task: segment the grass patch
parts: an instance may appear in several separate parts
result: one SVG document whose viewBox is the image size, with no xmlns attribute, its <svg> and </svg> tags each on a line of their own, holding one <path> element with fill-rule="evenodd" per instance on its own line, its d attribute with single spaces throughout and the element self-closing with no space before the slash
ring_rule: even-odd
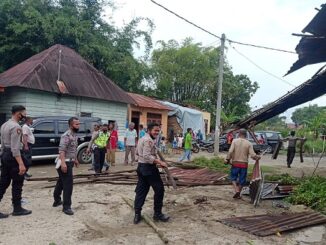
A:
<svg viewBox="0 0 326 245">
<path fill-rule="evenodd" d="M 286 174 L 276 175 L 278 174 L 270 175 L 266 175 L 265 178 L 266 181 L 273 181 L 278 182 L 283 185 L 298 185 L 303 180 L 292 176 L 287 173 Z"/>
<path fill-rule="evenodd" d="M 326 214 L 326 177 L 315 176 L 314 177 L 304 178 L 304 179 L 300 181 L 300 183 L 295 189 L 292 195 L 287 198 L 286 200 L 292 204 L 302 204 L 307 206 L 311 208 Z"/>
<path fill-rule="evenodd" d="M 225 165 L 224 163 L 224 159 L 219 157 L 216 157 L 208 159 L 209 158 L 203 157 L 198 157 L 193 159 L 193 163 L 198 166 L 205 167 L 209 168 L 210 169 L 225 173 L 229 173 L 230 169 L 230 165 Z"/>
</svg>

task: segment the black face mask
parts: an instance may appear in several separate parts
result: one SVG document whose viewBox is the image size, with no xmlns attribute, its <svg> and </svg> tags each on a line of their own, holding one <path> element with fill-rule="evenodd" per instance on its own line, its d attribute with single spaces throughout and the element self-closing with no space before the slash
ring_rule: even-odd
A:
<svg viewBox="0 0 326 245">
<path fill-rule="evenodd" d="M 26 116 L 25 116 L 22 114 L 20 114 L 20 120 L 19 120 L 21 124 L 22 122 L 22 124 L 26 122 Z"/>
<path fill-rule="evenodd" d="M 76 133 L 80 130 L 77 128 L 72 128 L 72 131 Z"/>
<path fill-rule="evenodd" d="M 103 130 L 103 133 L 107 133 L 107 130 Z"/>
</svg>

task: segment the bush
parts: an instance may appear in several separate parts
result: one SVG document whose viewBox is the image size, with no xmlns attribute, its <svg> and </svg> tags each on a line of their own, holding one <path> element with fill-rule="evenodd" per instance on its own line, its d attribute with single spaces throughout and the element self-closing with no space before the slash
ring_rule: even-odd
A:
<svg viewBox="0 0 326 245">
<path fill-rule="evenodd" d="M 205 157 L 204 157 L 193 158 L 195 159 L 193 161 L 195 165 L 203 167 L 206 167 L 210 169 L 219 171 L 220 172 L 228 173 L 230 169 L 229 165 L 225 165 L 224 163 L 224 159 L 219 157 L 216 157 L 209 159 Z"/>
<path fill-rule="evenodd" d="M 324 177 L 314 176 L 316 177 L 312 177 L 306 178 L 302 181 L 300 183 L 294 190 L 293 194 L 288 197 L 287 200 L 289 202 L 296 205 L 298 204 L 302 204 L 321 212 L 326 213 L 326 178 Z"/>
<path fill-rule="evenodd" d="M 323 149 L 323 140 L 317 139 L 319 140 L 307 140 L 304 145 L 304 152 L 307 153 L 311 154 L 314 153 L 322 153 Z"/>
<path fill-rule="evenodd" d="M 278 182 L 283 185 L 295 185 L 299 184 L 301 180 L 298 178 L 292 176 L 287 173 L 286 174 L 276 175 L 268 175 L 264 178 L 268 181 L 273 181 Z"/>
</svg>

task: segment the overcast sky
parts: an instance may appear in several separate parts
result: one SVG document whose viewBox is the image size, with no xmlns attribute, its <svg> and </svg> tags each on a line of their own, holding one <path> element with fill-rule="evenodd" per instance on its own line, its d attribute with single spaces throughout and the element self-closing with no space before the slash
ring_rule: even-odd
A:
<svg viewBox="0 0 326 245">
<path fill-rule="evenodd" d="M 228 39 L 294 51 L 300 39 L 290 34 L 299 33 L 307 25 L 317 12 L 315 8 L 326 2 L 325 0 L 252 0 L 248 1 L 238 0 L 155 0 L 159 3 L 174 11 L 216 34 L 220 35 L 224 32 Z M 200 42 L 204 45 L 219 45 L 219 41 L 214 37 L 192 26 L 162 9 L 148 0 L 115 0 L 118 8 L 113 15 L 113 19 L 117 26 L 121 26 L 135 17 L 141 16 L 152 19 L 156 27 L 152 36 L 154 43 L 159 40 L 168 40 L 173 39 L 180 41 L 187 37 L 192 37 L 196 42 Z M 260 88 L 249 103 L 254 110 L 266 104 L 271 102 L 294 88 L 292 86 L 273 77 L 260 70 L 234 51 L 227 42 L 227 49 L 226 54 L 228 62 L 233 68 L 234 74 L 247 74 L 252 81 L 258 82 Z M 283 76 L 297 59 L 297 55 L 271 51 L 233 44 L 235 48 L 267 71 L 279 77 L 296 86 L 310 78 L 323 64 L 322 63 L 305 67 L 284 78 Z M 326 95 L 304 105 L 315 104 L 326 106 Z M 289 117 L 294 109 L 290 109 L 285 115 Z"/>
</svg>

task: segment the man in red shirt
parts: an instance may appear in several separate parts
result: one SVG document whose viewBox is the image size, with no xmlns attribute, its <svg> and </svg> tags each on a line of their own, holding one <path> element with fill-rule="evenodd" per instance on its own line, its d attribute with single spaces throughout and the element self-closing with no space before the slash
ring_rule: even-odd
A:
<svg viewBox="0 0 326 245">
<path fill-rule="evenodd" d="M 107 151 L 106 158 L 107 162 L 111 164 L 111 166 L 115 166 L 115 153 L 117 148 L 118 142 L 118 133 L 116 129 L 115 131 L 115 124 L 111 122 L 109 125 L 109 130 L 110 138 L 107 145 Z"/>
</svg>

